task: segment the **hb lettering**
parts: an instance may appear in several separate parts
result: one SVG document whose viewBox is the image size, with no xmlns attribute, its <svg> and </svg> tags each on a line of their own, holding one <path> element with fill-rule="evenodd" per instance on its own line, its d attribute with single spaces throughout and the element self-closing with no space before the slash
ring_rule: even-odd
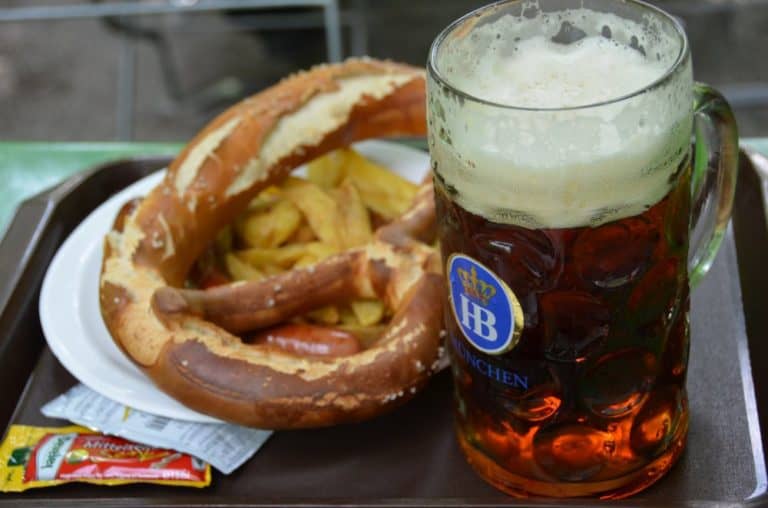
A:
<svg viewBox="0 0 768 508">
<path fill-rule="evenodd" d="M 498 334 L 494 325 L 496 324 L 496 318 L 494 314 L 488 310 L 478 305 L 474 302 L 468 299 L 464 294 L 460 294 L 461 306 L 461 321 L 462 325 L 471 330 L 476 334 L 486 340 L 493 342 L 498 338 Z"/>
</svg>

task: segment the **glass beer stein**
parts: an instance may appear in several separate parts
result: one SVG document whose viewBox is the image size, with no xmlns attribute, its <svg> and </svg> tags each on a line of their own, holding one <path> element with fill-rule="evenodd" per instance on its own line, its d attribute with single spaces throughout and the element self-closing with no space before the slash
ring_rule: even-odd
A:
<svg viewBox="0 0 768 508">
<path fill-rule="evenodd" d="M 474 469 L 492 485 L 512 495 L 617 498 L 638 492 L 665 474 L 683 451 L 689 420 L 685 383 L 689 344 L 689 288 L 709 269 L 730 215 L 737 168 L 737 133 L 729 107 L 716 91 L 692 81 L 691 56 L 685 34 L 674 18 L 640 0 L 503 1 L 474 11 L 446 28 L 433 43 L 428 62 L 429 139 L 441 246 L 448 285 L 445 317 L 454 379 L 456 427 L 461 448 Z"/>
</svg>

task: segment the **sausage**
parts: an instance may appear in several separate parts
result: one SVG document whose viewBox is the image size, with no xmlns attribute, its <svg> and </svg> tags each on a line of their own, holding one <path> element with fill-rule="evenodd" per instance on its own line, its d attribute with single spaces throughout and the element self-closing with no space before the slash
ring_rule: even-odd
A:
<svg viewBox="0 0 768 508">
<path fill-rule="evenodd" d="M 273 346 L 291 354 L 302 356 L 325 357 L 339 357 L 357 354 L 362 349 L 359 340 L 351 333 L 333 328 L 308 324 L 286 324 L 260 332 L 251 339 L 254 344 Z"/>
</svg>

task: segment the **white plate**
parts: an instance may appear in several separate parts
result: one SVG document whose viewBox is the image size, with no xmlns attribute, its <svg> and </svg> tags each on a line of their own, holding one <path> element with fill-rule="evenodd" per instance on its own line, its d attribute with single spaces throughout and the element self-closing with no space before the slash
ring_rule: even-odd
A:
<svg viewBox="0 0 768 508">
<path fill-rule="evenodd" d="M 50 349 L 67 370 L 82 383 L 105 396 L 136 409 L 171 418 L 201 422 L 218 422 L 216 419 L 189 409 L 156 388 L 150 379 L 120 351 L 111 338 L 102 320 L 98 303 L 98 283 L 101 264 L 103 238 L 110 229 L 120 207 L 131 198 L 145 195 L 162 180 L 163 174 L 162 170 L 138 181 L 112 197 L 97 208 L 78 226 L 61 246 L 48 269 L 41 290 L 39 310 L 42 327 Z M 428 157 L 424 152 L 393 143 L 380 141 L 368 141 L 355 145 L 360 152 L 397 172 L 413 181 L 419 181 L 428 171 Z"/>
</svg>

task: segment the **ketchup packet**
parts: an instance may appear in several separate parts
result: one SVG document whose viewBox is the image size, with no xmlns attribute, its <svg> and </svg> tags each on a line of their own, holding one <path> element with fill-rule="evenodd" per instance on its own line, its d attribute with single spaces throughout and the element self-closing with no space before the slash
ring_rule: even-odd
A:
<svg viewBox="0 0 768 508">
<path fill-rule="evenodd" d="M 18 492 L 33 488 L 58 485 L 63 483 L 80 482 L 104 485 L 115 485 L 138 482 L 180 486 L 201 487 L 209 485 L 211 480 L 210 465 L 189 455 L 171 450 L 142 445 L 117 437 L 103 435 L 79 426 L 52 428 L 12 425 L 9 430 L 5 440 L 0 447 L 0 492 Z"/>
</svg>

